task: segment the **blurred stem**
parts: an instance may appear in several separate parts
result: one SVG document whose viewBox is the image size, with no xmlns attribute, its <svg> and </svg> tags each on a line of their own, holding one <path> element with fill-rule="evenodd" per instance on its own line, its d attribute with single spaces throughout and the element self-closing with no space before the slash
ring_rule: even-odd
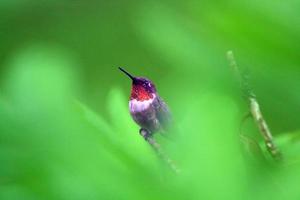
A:
<svg viewBox="0 0 300 200">
<path fill-rule="evenodd" d="M 180 170 L 173 161 L 174 160 L 170 159 L 157 142 L 152 136 L 146 129 L 140 129 L 140 134 L 151 146 L 162 160 L 166 163 L 167 163 L 170 168 L 177 174 L 181 173 L 180 172 Z"/>
<path fill-rule="evenodd" d="M 246 99 L 249 105 L 250 112 L 263 138 L 267 149 L 268 151 L 275 160 L 280 160 L 282 159 L 282 155 L 278 148 L 274 142 L 272 134 L 266 122 L 260 109 L 259 103 L 258 102 L 254 93 L 250 88 L 247 74 L 241 72 L 239 69 L 234 57 L 234 55 L 232 51 L 228 51 L 227 54 L 227 58 L 231 67 L 235 73 L 236 76 L 239 81 L 243 94 L 243 95 Z"/>
</svg>

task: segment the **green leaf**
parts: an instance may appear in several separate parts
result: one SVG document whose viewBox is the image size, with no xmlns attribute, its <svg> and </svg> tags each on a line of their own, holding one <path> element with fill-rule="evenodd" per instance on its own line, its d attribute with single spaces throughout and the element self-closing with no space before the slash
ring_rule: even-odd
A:
<svg viewBox="0 0 300 200">
<path fill-rule="evenodd" d="M 281 151 L 283 155 L 283 157 L 287 164 L 300 164 L 300 131 L 294 131 L 296 132 L 284 133 L 279 135 L 275 137 L 275 141 Z"/>
<path fill-rule="evenodd" d="M 114 128 L 120 135 L 120 137 L 126 137 L 132 133 L 138 134 L 139 128 L 134 122 L 131 117 L 130 114 L 128 106 L 128 98 L 125 98 L 124 93 L 118 88 L 112 88 L 109 93 L 107 97 L 107 109 L 109 114 L 110 120 L 110 122 Z"/>
</svg>

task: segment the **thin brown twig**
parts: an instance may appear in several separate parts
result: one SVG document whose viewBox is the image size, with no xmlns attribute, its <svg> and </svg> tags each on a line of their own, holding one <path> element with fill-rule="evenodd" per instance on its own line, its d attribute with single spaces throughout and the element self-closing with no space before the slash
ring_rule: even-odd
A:
<svg viewBox="0 0 300 200">
<path fill-rule="evenodd" d="M 157 141 L 150 135 L 149 134 L 147 130 L 141 128 L 140 133 L 143 137 L 151 146 L 162 160 L 166 163 L 167 163 L 170 168 L 177 174 L 181 173 L 180 172 L 180 170 L 177 166 L 173 161 L 173 160 L 169 158 L 165 152 L 163 150 Z"/>
<path fill-rule="evenodd" d="M 268 151 L 275 160 L 280 160 L 282 159 L 282 155 L 278 148 L 274 142 L 272 134 L 267 123 L 264 118 L 262 113 L 258 102 L 254 93 L 250 88 L 246 75 L 241 73 L 235 60 L 234 55 L 232 51 L 228 51 L 227 54 L 227 58 L 229 62 L 230 67 L 233 69 L 239 81 L 243 94 L 246 98 L 249 104 L 249 106 L 250 112 L 263 138 L 267 149 Z"/>
</svg>

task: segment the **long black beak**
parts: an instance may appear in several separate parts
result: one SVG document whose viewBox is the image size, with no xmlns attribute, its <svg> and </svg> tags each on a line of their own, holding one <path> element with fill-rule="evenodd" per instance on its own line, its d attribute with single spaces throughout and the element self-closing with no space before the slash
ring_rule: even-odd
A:
<svg viewBox="0 0 300 200">
<path fill-rule="evenodd" d="M 136 78 L 122 68 L 120 66 L 119 69 L 120 70 L 124 73 L 129 77 L 133 80 L 132 81 L 136 80 L 134 79 Z"/>
</svg>

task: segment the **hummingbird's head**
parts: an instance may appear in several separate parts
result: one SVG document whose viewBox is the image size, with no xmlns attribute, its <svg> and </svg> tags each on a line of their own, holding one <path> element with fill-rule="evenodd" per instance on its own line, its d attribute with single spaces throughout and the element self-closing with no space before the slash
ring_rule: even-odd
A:
<svg viewBox="0 0 300 200">
<path fill-rule="evenodd" d="M 130 99 L 132 100 L 134 99 L 139 101 L 143 101 L 152 99 L 155 97 L 156 91 L 155 85 L 152 82 L 152 81 L 146 78 L 140 77 L 135 77 L 120 67 L 118 68 L 127 75 L 132 81 L 132 87 Z"/>
</svg>

